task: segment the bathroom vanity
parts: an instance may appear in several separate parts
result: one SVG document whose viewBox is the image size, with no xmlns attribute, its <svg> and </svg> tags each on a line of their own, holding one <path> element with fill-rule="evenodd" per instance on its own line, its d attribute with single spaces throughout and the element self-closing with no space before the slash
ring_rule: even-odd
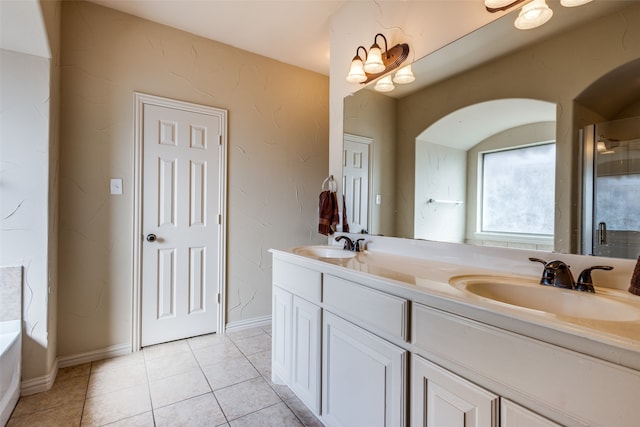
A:
<svg viewBox="0 0 640 427">
<path fill-rule="evenodd" d="M 640 391 L 640 298 L 619 290 L 598 287 L 596 275 L 596 295 L 539 286 L 538 267 L 529 265 L 527 251 L 509 251 L 511 259 L 495 263 L 503 254 L 498 250 L 482 250 L 452 245 L 410 241 L 400 252 L 413 255 L 403 256 L 393 251 L 348 252 L 339 247 L 308 247 L 273 251 L 273 321 L 272 374 L 274 382 L 287 385 L 326 426 L 450 426 L 637 426 L 640 421 L 636 404 Z M 508 300 L 519 292 L 526 296 L 523 301 Z M 552 312 L 545 312 L 539 305 L 548 303 Z M 630 268 L 624 261 L 617 261 L 623 270 Z M 379 241 L 368 246 L 384 248 Z"/>
</svg>

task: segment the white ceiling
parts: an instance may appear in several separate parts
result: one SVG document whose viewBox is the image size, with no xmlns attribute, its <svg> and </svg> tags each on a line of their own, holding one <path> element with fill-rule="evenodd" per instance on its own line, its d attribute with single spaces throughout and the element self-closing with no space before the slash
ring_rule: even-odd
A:
<svg viewBox="0 0 640 427">
<path fill-rule="evenodd" d="M 25 53 L 46 58 L 50 58 L 50 51 L 38 0 L 0 0 L 0 48 L 11 51 Z"/>
<path fill-rule="evenodd" d="M 440 119 L 420 134 L 417 140 L 435 143 L 462 150 L 467 150 L 489 137 L 505 130 L 531 123 L 546 122 L 552 122 L 556 120 L 556 107 L 554 103 L 530 99 L 500 99 L 474 104 L 456 111 Z"/>
<path fill-rule="evenodd" d="M 195 34 L 286 63 L 329 76 L 330 28 L 330 16 L 346 2 L 341 0 L 202 0 L 89 0 L 93 3 L 114 9 Z"/>
</svg>

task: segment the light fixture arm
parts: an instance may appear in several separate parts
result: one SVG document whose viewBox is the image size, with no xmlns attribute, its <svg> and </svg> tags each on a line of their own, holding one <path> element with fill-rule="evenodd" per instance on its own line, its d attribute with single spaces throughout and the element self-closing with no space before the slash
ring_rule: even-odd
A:
<svg viewBox="0 0 640 427">
<path fill-rule="evenodd" d="M 362 61 L 366 61 L 367 57 L 367 51 L 365 47 L 363 46 L 358 46 L 357 50 L 356 51 L 356 55 L 354 56 L 354 60 L 358 58 Z M 361 57 L 359 53 L 359 52 L 361 48 L 364 52 L 364 58 Z"/>
<path fill-rule="evenodd" d="M 387 54 L 387 59 L 388 57 L 388 49 L 387 40 L 385 36 L 381 33 L 379 33 L 374 36 L 374 43 L 371 47 L 371 48 L 376 47 L 380 48 L 378 44 L 377 45 L 377 40 L 378 36 L 382 37 L 384 41 L 384 46 L 385 48 L 383 52 L 385 54 Z"/>
</svg>

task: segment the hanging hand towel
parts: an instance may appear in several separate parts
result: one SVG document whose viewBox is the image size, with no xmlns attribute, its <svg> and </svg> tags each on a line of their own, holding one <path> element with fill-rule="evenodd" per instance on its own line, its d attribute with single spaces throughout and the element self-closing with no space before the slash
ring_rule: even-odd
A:
<svg viewBox="0 0 640 427">
<path fill-rule="evenodd" d="M 349 226 L 347 217 L 346 200 L 344 195 L 343 194 L 343 198 L 342 223 L 342 231 L 345 232 L 349 232 Z"/>
<path fill-rule="evenodd" d="M 338 223 L 337 214 L 336 194 L 327 190 L 320 193 L 319 200 L 319 220 L 318 233 L 325 235 L 330 235 L 334 233 L 334 229 L 332 226 Z"/>
</svg>

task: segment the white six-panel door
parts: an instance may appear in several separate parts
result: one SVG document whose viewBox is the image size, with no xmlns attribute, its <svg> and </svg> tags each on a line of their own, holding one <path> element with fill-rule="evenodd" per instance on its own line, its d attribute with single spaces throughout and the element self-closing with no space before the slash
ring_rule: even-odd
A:
<svg viewBox="0 0 640 427">
<path fill-rule="evenodd" d="M 142 163 L 141 264 L 140 345 L 144 346 L 218 331 L 220 303 L 219 298 L 222 262 L 222 219 L 221 198 L 224 180 L 221 170 L 221 157 L 224 153 L 222 142 L 226 115 L 197 112 L 146 103 L 143 107 L 143 125 L 142 132 L 143 146 Z"/>
</svg>

